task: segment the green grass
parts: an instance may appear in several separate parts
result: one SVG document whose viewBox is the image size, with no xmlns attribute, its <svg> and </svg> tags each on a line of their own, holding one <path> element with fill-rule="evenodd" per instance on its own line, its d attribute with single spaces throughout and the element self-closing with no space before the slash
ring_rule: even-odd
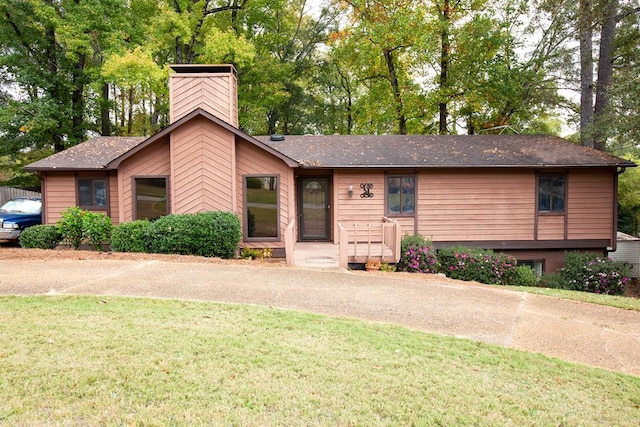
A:
<svg viewBox="0 0 640 427">
<path fill-rule="evenodd" d="M 541 356 L 470 341 L 437 336 L 398 327 L 262 307 L 165 300 L 81 297 L 0 297 L 0 425 L 319 425 L 635 425 L 640 417 L 640 378 L 572 364 Z"/>
<path fill-rule="evenodd" d="M 621 296 L 597 294 L 588 292 L 566 290 L 550 288 L 536 287 L 527 287 L 507 286 L 507 287 L 495 285 L 499 287 L 533 294 L 550 296 L 560 298 L 602 305 L 636 311 L 640 311 L 640 299 Z"/>
</svg>

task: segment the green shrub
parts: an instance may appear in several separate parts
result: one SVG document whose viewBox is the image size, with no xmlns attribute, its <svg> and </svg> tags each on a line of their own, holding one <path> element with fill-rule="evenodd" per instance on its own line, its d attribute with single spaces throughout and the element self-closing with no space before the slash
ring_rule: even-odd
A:
<svg viewBox="0 0 640 427">
<path fill-rule="evenodd" d="M 564 279 L 562 274 L 558 272 L 552 272 L 548 273 L 544 273 L 540 279 L 538 286 L 543 287 L 557 289 L 565 289 Z"/>
<path fill-rule="evenodd" d="M 112 220 L 104 214 L 80 209 L 76 206 L 63 211 L 62 215 L 57 224 L 58 230 L 61 235 L 64 242 L 75 249 L 79 249 L 82 244 L 86 244 L 95 249 L 102 250 L 103 246 L 110 244 L 111 232 L 113 228 Z"/>
<path fill-rule="evenodd" d="M 99 251 L 103 250 L 104 245 L 109 245 L 111 242 L 111 237 L 113 228 L 113 224 L 111 218 L 102 213 L 88 211 L 84 211 L 82 218 L 82 232 L 83 242 L 92 248 Z"/>
<path fill-rule="evenodd" d="M 508 284 L 513 282 L 513 277 L 517 262 L 514 257 L 506 254 L 499 253 L 495 253 L 491 250 L 475 249 L 457 246 L 438 250 L 438 261 L 440 265 L 440 271 L 451 278 L 460 280 L 475 281 L 487 284 Z"/>
<path fill-rule="evenodd" d="M 111 249 L 116 252 L 147 252 L 147 246 L 145 236 L 146 230 L 152 223 L 148 220 L 138 220 L 133 222 L 121 223 L 119 224 L 113 229 L 111 241 Z"/>
<path fill-rule="evenodd" d="M 255 248 L 245 247 L 241 249 L 240 254 L 241 258 L 246 259 L 266 259 L 272 257 L 272 248 Z"/>
<path fill-rule="evenodd" d="M 396 268 L 399 271 L 425 273 L 435 273 L 437 268 L 437 260 L 436 253 L 431 242 L 419 234 L 411 235 L 407 234 L 402 238 L 401 245 L 401 256 Z"/>
<path fill-rule="evenodd" d="M 62 240 L 62 238 L 56 225 L 36 225 L 27 228 L 20 233 L 19 240 L 20 245 L 24 248 L 55 249 Z"/>
<path fill-rule="evenodd" d="M 561 270 L 565 290 L 566 289 L 577 290 L 602 294 L 606 294 L 619 295 L 623 293 L 625 284 L 629 279 L 630 273 L 630 269 L 624 262 L 612 260 L 593 253 L 581 252 L 567 252 L 565 255 L 565 266 Z"/>
<path fill-rule="evenodd" d="M 76 206 L 75 207 L 71 207 L 62 212 L 61 218 L 57 222 L 58 229 L 63 239 L 64 243 L 78 250 L 83 240 L 83 216 L 85 211 Z"/>
<path fill-rule="evenodd" d="M 383 272 L 396 272 L 397 270 L 397 265 L 389 263 L 384 262 L 380 264 L 380 268 L 379 270 Z"/>
<path fill-rule="evenodd" d="M 150 225 L 144 234 L 144 238 L 148 244 L 149 251 L 155 253 L 170 253 L 206 256 L 211 257 L 232 258 L 234 255 L 242 236 L 239 218 L 230 212 L 205 212 L 194 214 L 177 214 L 161 217 Z"/>
<path fill-rule="evenodd" d="M 510 270 L 510 274 L 507 274 L 503 281 L 504 285 L 519 286 L 536 286 L 538 282 L 538 278 L 535 273 L 531 267 L 525 265 L 521 265 L 512 270 Z"/>
</svg>

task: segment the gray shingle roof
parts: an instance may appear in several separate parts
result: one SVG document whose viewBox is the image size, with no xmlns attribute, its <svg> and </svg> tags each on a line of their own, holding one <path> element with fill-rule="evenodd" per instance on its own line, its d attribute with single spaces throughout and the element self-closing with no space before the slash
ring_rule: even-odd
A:
<svg viewBox="0 0 640 427">
<path fill-rule="evenodd" d="M 110 162 L 131 150 L 146 140 L 146 137 L 97 137 L 77 145 L 43 159 L 30 164 L 23 169 L 28 170 L 96 170 L 105 169 Z"/>
<path fill-rule="evenodd" d="M 281 141 L 271 141 L 268 136 L 255 137 L 307 167 L 353 168 L 374 167 L 394 168 L 409 167 L 512 167 L 545 168 L 605 166 L 635 166 L 635 164 L 600 151 L 579 146 L 559 137 L 539 135 L 401 135 L 356 136 L 332 135 L 334 136 L 287 136 Z"/>
<path fill-rule="evenodd" d="M 370 136 L 348 135 L 310 136 L 287 136 L 281 141 L 272 141 L 269 136 L 251 137 L 234 128 L 238 136 L 281 154 L 292 160 L 287 161 L 293 166 L 297 160 L 301 167 L 334 168 L 365 168 L 369 167 L 386 168 L 514 167 L 537 168 L 586 167 L 631 167 L 635 164 L 600 151 L 578 146 L 558 137 L 539 135 L 488 135 L 478 136 L 456 135 L 386 135 Z M 140 137 L 97 137 L 29 165 L 24 170 L 102 170 L 117 166 L 117 160 L 143 146 L 156 140 L 156 136 L 150 138 Z M 161 134 L 187 122 L 189 117 L 166 128 Z"/>
</svg>

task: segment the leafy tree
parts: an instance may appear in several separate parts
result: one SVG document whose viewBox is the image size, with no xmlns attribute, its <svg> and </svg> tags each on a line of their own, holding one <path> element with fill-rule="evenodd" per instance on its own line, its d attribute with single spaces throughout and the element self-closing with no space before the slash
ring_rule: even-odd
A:
<svg viewBox="0 0 640 427">
<path fill-rule="evenodd" d="M 155 63 L 149 53 L 143 52 L 140 47 L 122 56 L 114 55 L 108 57 L 103 66 L 101 73 L 106 82 L 111 83 L 119 98 L 116 104 L 121 131 L 119 133 L 127 135 L 147 135 L 158 128 L 158 121 L 159 111 L 167 111 L 167 80 L 168 70 Z M 134 130 L 134 122 L 139 126 Z M 137 116 L 140 120 L 134 120 Z"/>
<path fill-rule="evenodd" d="M 393 131 L 400 134 L 407 134 L 410 119 L 409 104 L 419 104 L 420 90 L 410 71 L 419 68 L 415 51 L 418 40 L 425 27 L 425 16 L 422 2 L 409 0 L 394 1 L 384 0 L 365 1 L 361 0 L 342 0 L 337 3 L 347 11 L 349 22 L 344 30 L 335 38 L 335 42 L 342 41 L 342 46 L 334 52 L 339 55 L 352 56 L 360 80 L 366 88 L 366 94 L 362 101 L 370 105 L 369 114 L 371 119 L 366 121 L 373 126 L 375 122 L 387 123 L 390 115 L 395 122 Z"/>
<path fill-rule="evenodd" d="M 121 8 L 125 6 L 124 0 L 5 0 L 0 5 L 0 67 L 5 73 L 6 80 L 13 85 L 17 95 L 6 100 L 0 120 L 0 130 L 5 136 L 4 152 L 12 153 L 28 147 L 52 147 L 58 151 L 84 140 L 89 126 L 86 120 L 88 90 L 96 47 L 107 43 L 117 25 L 112 25 Z"/>
<path fill-rule="evenodd" d="M 618 187 L 619 218 L 618 223 L 619 230 L 636 236 L 640 231 L 640 168 L 629 168 L 619 176 Z M 627 155 L 626 158 L 636 163 L 640 163 L 640 158 L 632 155 Z"/>
</svg>

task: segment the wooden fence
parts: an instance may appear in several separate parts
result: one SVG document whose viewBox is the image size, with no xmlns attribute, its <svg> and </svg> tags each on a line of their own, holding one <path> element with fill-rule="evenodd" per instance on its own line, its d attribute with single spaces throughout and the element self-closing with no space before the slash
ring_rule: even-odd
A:
<svg viewBox="0 0 640 427">
<path fill-rule="evenodd" d="M 29 198 L 41 197 L 41 194 L 38 192 L 26 190 L 10 187 L 0 187 L 0 205 L 4 204 L 5 202 L 14 198 L 24 197 Z"/>
</svg>

